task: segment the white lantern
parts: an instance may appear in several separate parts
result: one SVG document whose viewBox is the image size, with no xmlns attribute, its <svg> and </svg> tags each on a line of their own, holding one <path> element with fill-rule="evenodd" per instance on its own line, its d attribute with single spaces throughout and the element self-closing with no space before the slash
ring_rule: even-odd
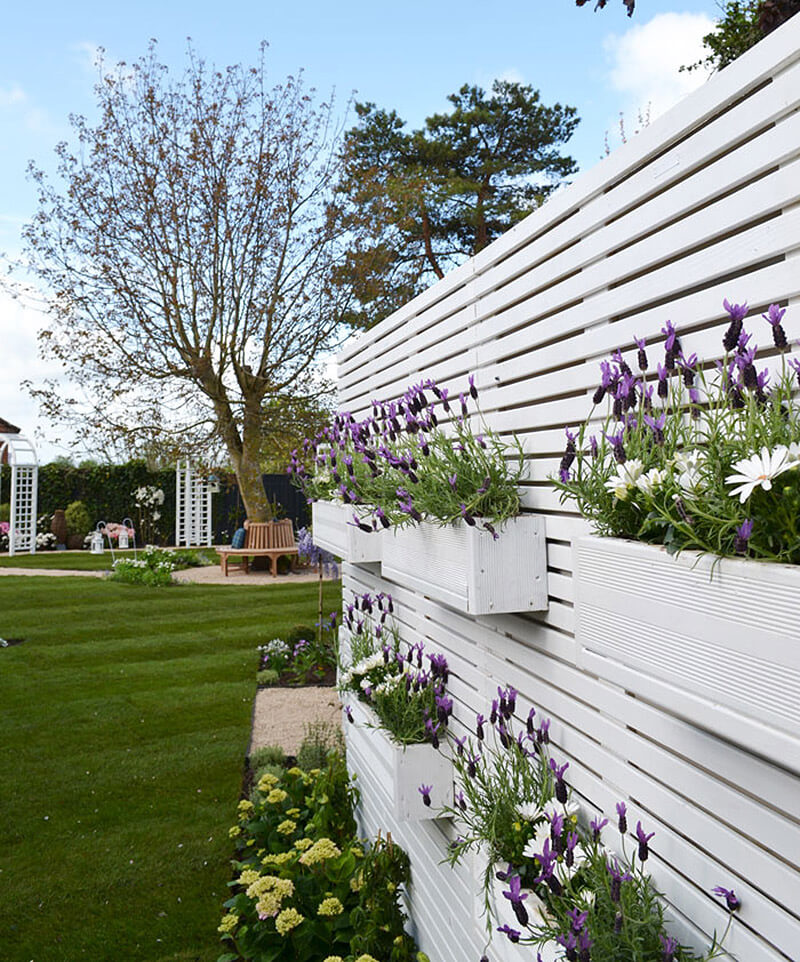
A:
<svg viewBox="0 0 800 962">
<path fill-rule="evenodd" d="M 129 548 L 129 540 L 128 529 L 124 525 L 119 529 L 118 546 L 120 550 L 125 550 Z"/>
<path fill-rule="evenodd" d="M 97 528 L 92 534 L 90 545 L 90 553 L 95 554 L 104 554 L 103 537 L 103 533 L 99 524 Z"/>
</svg>

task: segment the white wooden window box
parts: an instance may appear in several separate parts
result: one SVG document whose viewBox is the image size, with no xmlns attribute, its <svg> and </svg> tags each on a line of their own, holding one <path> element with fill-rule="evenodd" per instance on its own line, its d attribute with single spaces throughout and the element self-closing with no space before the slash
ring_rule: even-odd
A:
<svg viewBox="0 0 800 962">
<path fill-rule="evenodd" d="M 441 527 L 429 522 L 388 531 L 384 534 L 382 572 L 385 578 L 413 589 L 449 606 L 472 615 L 478 615 L 547 610 L 548 604 L 547 565 L 544 517 L 532 515 L 521 515 L 496 526 L 500 537 L 496 540 L 482 528 L 469 526 L 462 522 Z"/>
<path fill-rule="evenodd" d="M 332 501 L 317 501 L 312 504 L 312 533 L 315 544 L 348 562 L 357 563 L 380 562 L 382 543 L 384 535 L 381 530 L 370 533 L 364 532 L 352 523 L 355 506 Z"/>
<path fill-rule="evenodd" d="M 662 547 L 615 539 L 584 537 L 575 546 L 576 600 L 576 634 L 580 665 L 639 697 L 686 718 L 728 740 L 800 773 L 800 567 L 736 559 L 721 559 L 688 551 L 672 558 Z"/>
<path fill-rule="evenodd" d="M 354 723 L 344 722 L 345 738 L 374 774 L 381 778 L 387 786 L 393 801 L 394 815 L 399 820 L 414 821 L 436 819 L 441 806 L 453 804 L 453 765 L 450 759 L 429 744 L 420 744 L 403 746 L 394 742 L 386 731 L 378 727 L 378 718 L 369 707 L 355 698 L 343 694 L 341 699 L 350 706 Z M 424 805 L 419 788 L 423 784 L 432 786 L 430 807 Z"/>
</svg>

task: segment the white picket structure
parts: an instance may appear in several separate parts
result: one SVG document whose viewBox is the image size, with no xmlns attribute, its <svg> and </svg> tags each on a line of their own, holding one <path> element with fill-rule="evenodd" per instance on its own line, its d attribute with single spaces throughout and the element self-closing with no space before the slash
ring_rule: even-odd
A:
<svg viewBox="0 0 800 962">
<path fill-rule="evenodd" d="M 428 597 L 419 586 L 382 578 L 378 566 L 344 565 L 344 591 L 391 591 L 403 637 L 446 653 L 451 665 L 456 731 L 484 709 L 496 685 L 511 683 L 520 691 L 519 713 L 531 706 L 552 719 L 553 755 L 570 763 L 568 779 L 586 811 L 613 813 L 616 800 L 627 799 L 632 826 L 639 819 L 656 833 L 650 866 L 678 935 L 700 947 L 726 926 L 727 912 L 709 892 L 716 884 L 735 889 L 744 903 L 726 944 L 740 962 L 800 960 L 800 778 L 771 748 L 779 737 L 800 745 L 799 725 L 748 709 L 749 736 L 742 740 L 706 723 L 707 704 L 694 718 L 686 698 L 670 701 L 665 681 L 657 699 L 633 681 L 646 675 L 640 661 L 625 666 L 624 634 L 617 634 L 619 675 L 604 671 L 576 645 L 573 543 L 589 529 L 570 504 L 562 505 L 548 478 L 556 470 L 564 443 L 564 425 L 577 425 L 588 413 L 601 359 L 616 348 L 631 349 L 634 336 L 646 337 L 660 355 L 661 329 L 668 318 L 680 328 L 685 351 L 710 360 L 722 354 L 723 298 L 749 303 L 756 317 L 773 301 L 789 307 L 785 320 L 790 336 L 800 336 L 800 16 L 790 21 L 478 255 L 371 330 L 351 340 L 339 356 L 340 407 L 364 417 L 373 398 L 387 399 L 428 376 L 458 392 L 475 373 L 484 418 L 494 430 L 520 438 L 529 458 L 523 505 L 546 518 L 549 610 L 522 615 L 468 616 Z M 363 825 L 372 832 L 389 829 L 412 857 L 411 897 L 418 941 L 435 961 L 476 962 L 486 940 L 473 921 L 470 868 L 450 869 L 442 860 L 455 829 L 448 823 L 398 824 L 370 769 L 356 751 L 350 759 L 361 777 Z M 781 693 L 761 671 L 746 680 L 766 703 Z M 756 342 L 771 340 L 765 321 L 755 320 Z M 756 746 L 758 724 L 770 736 Z"/>
<path fill-rule="evenodd" d="M 176 467 L 176 513 L 175 546 L 211 546 L 213 533 L 212 518 L 212 496 L 211 483 L 208 477 L 197 472 L 189 461 L 179 461 Z"/>
<path fill-rule="evenodd" d="M 1 433 L 0 438 L 0 457 L 4 456 L 11 469 L 10 492 L 9 545 L 9 556 L 25 552 L 33 554 L 36 550 L 38 490 L 38 460 L 35 447 L 24 435 L 17 433 Z M 0 503 L 2 498 L 0 491 Z"/>
</svg>

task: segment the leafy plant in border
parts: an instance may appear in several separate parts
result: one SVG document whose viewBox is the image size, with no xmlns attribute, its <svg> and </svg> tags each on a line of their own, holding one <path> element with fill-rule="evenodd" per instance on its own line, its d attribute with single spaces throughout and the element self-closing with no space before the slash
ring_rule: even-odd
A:
<svg viewBox="0 0 800 962">
<path fill-rule="evenodd" d="M 354 796 L 342 755 L 329 754 L 326 767 L 306 773 L 292 767 L 281 778 L 267 772 L 257 784 L 258 801 L 240 801 L 238 823 L 230 830 L 237 846 L 232 897 L 225 902 L 226 913 L 219 927 L 223 942 L 235 950 L 221 955 L 220 962 L 246 959 L 255 962 L 317 962 L 322 959 L 364 956 L 403 962 L 423 958 L 403 928 L 405 917 L 399 904 L 399 887 L 409 881 L 409 859 L 389 838 L 370 845 L 356 838 L 352 811 Z"/>
</svg>

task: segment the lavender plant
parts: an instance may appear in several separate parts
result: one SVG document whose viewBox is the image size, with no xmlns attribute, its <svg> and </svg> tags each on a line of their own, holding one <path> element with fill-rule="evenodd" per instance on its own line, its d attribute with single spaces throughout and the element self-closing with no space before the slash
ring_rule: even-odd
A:
<svg viewBox="0 0 800 962">
<path fill-rule="evenodd" d="M 449 672 L 446 659 L 438 654 L 426 654 L 423 642 L 410 645 L 402 642 L 392 618 L 393 606 L 391 595 L 380 594 L 374 597 L 368 594 L 358 595 L 345 609 L 344 622 L 351 634 L 351 663 L 342 667 L 339 684 L 340 692 L 349 692 L 372 708 L 383 727 L 398 744 L 430 743 L 437 749 L 444 737 L 453 706 L 452 699 L 447 695 L 446 688 Z M 349 720 L 354 721 L 350 709 L 346 705 L 345 712 Z"/>
<path fill-rule="evenodd" d="M 359 422 L 349 413 L 339 413 L 330 425 L 312 440 L 305 440 L 302 453 L 294 452 L 288 470 L 310 501 L 335 499 L 354 506 L 353 523 L 366 531 L 429 520 L 444 525 L 463 519 L 469 526 L 479 524 L 494 536 L 496 525 L 520 512 L 518 486 L 524 469 L 523 452 L 518 441 L 511 447 L 484 425 L 480 434 L 472 430 L 476 412 L 471 415 L 469 404 L 479 398 L 473 375 L 469 377 L 469 392 L 451 400 L 448 390 L 430 380 L 410 387 L 400 399 L 384 402 L 373 401 L 373 415 Z M 440 415 L 450 419 L 447 432 L 439 422 Z"/>
<path fill-rule="evenodd" d="M 549 720 L 545 719 L 536 724 L 534 708 L 529 712 L 524 731 L 514 732 L 514 716 L 517 692 L 512 687 L 498 688 L 488 719 L 482 714 L 477 714 L 474 738 L 467 736 L 454 739 L 455 750 L 453 759 L 458 788 L 454 806 L 443 809 L 443 813 L 456 819 L 459 835 L 449 852 L 449 863 L 456 864 L 469 851 L 481 851 L 486 857 L 484 885 L 487 925 L 491 925 L 493 914 L 489 893 L 495 872 L 505 866 L 529 886 L 533 883 L 534 865 L 529 859 L 531 847 L 543 832 L 549 833 L 548 804 L 554 807 L 558 796 L 562 796 L 563 778 L 566 767 L 553 766 L 548 754 Z M 567 819 L 574 826 L 575 812 L 569 809 L 561 817 Z"/>
<path fill-rule="evenodd" d="M 694 354 L 685 355 L 676 327 L 666 321 L 663 362 L 651 369 L 646 341 L 637 338 L 635 355 L 627 361 L 619 350 L 601 365 L 601 380 L 593 396 L 594 405 L 586 422 L 574 432 L 567 430 L 567 445 L 555 482 L 563 501 L 572 498 L 599 534 L 664 544 L 670 553 L 690 548 L 725 556 L 742 556 L 778 562 L 800 563 L 800 471 L 800 409 L 796 401 L 796 377 L 800 380 L 800 360 L 786 356 L 790 346 L 783 325 L 785 310 L 773 304 L 763 316 L 772 337 L 772 352 L 780 356 L 780 370 L 772 384 L 769 368 L 759 366 L 759 352 L 744 324 L 748 307 L 724 302 L 730 321 L 723 339 L 724 359 L 707 371 Z M 598 406 L 607 404 L 605 419 L 598 418 Z"/>
<path fill-rule="evenodd" d="M 613 959 L 619 962 L 705 962 L 725 954 L 722 947 L 728 928 L 719 940 L 714 934 L 710 948 L 700 956 L 667 932 L 662 903 L 646 869 L 652 835 L 637 822 L 635 852 L 628 852 L 629 841 L 626 805 L 617 803 L 617 826 L 620 832 L 619 855 L 604 846 L 601 835 L 609 819 L 594 818 L 587 833 L 578 827 L 561 836 L 551 819 L 551 834 L 535 846 L 532 861 L 536 874 L 532 891 L 523 891 L 521 872 L 509 870 L 503 877 L 509 887 L 503 891 L 508 919 L 496 929 L 512 941 L 539 947 L 559 945 L 563 958 L 572 962 Z M 740 906 L 734 893 L 719 886 L 714 893 L 725 897 L 730 915 Z"/>
</svg>

